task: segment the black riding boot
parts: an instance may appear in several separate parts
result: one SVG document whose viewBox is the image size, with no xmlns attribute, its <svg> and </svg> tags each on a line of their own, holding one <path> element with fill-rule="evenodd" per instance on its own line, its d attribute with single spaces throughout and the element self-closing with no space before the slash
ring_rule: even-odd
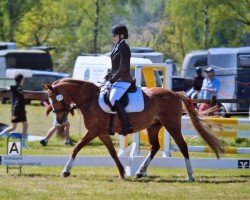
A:
<svg viewBox="0 0 250 200">
<path fill-rule="evenodd" d="M 122 123 L 122 131 L 118 134 L 124 135 L 124 136 L 128 134 L 129 133 L 133 133 L 133 129 L 129 122 L 129 120 L 126 112 L 125 111 L 125 110 L 122 105 L 121 105 L 119 101 L 116 101 L 114 106 L 116 111 L 117 111 L 118 116 Z"/>
</svg>

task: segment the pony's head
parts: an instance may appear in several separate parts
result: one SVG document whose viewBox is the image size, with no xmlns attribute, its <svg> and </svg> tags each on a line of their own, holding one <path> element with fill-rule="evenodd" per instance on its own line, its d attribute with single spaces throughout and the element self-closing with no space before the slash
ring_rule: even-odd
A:
<svg viewBox="0 0 250 200">
<path fill-rule="evenodd" d="M 68 96 L 66 92 L 60 91 L 59 92 L 59 88 L 55 85 L 45 84 L 43 86 L 47 93 L 49 98 L 49 100 L 53 109 L 53 111 L 55 114 L 57 123 L 62 124 L 67 121 L 67 116 L 69 112 L 73 115 L 73 113 L 72 109 L 70 105 L 71 101 L 70 97 Z"/>
</svg>

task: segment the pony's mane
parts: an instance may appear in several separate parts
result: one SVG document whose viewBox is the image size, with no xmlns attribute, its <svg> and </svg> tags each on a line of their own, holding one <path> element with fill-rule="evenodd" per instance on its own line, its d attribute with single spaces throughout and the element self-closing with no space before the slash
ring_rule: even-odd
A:
<svg viewBox="0 0 250 200">
<path fill-rule="evenodd" d="M 98 87 L 98 86 L 91 82 L 80 80 L 69 78 L 65 78 L 58 80 L 53 83 L 53 86 L 55 86 L 59 84 L 64 84 L 64 83 L 68 84 L 66 83 L 77 85 L 85 85 L 91 87 Z"/>
</svg>

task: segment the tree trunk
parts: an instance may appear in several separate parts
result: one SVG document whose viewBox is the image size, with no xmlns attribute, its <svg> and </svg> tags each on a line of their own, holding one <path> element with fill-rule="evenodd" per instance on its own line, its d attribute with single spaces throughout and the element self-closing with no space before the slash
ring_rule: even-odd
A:
<svg viewBox="0 0 250 200">
<path fill-rule="evenodd" d="M 209 27 L 209 22 L 208 9 L 208 5 L 205 5 L 204 8 L 203 12 L 204 16 L 204 31 L 203 44 L 203 48 L 206 49 L 208 48 L 208 43 Z"/>
<path fill-rule="evenodd" d="M 98 49 L 98 33 L 99 17 L 99 0 L 95 0 L 95 13 L 94 28 L 94 34 L 93 49 L 93 53 L 97 53 Z"/>
<path fill-rule="evenodd" d="M 15 30 L 16 20 L 16 16 L 17 14 L 15 8 L 15 2 L 16 4 L 15 0 L 9 0 L 7 6 L 8 6 L 9 20 L 10 25 L 9 32 L 9 39 L 11 42 L 15 42 L 14 32 Z"/>
</svg>

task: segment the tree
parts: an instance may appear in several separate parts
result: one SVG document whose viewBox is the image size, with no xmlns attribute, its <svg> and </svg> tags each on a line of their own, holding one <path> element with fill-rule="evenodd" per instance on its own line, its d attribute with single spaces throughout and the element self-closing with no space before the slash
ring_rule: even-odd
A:
<svg viewBox="0 0 250 200">
<path fill-rule="evenodd" d="M 240 46 L 244 45 L 244 40 L 242 40 L 242 35 L 249 35 L 249 9 L 250 1 L 248 0 L 237 1 L 219 0 L 183 0 L 181 1 L 169 0 L 165 10 L 165 14 L 160 23 L 159 32 L 153 43 L 156 49 L 160 49 L 167 55 L 171 56 L 180 63 L 181 63 L 186 53 L 191 50 L 202 49 L 207 49 L 212 47 L 225 46 Z"/>
<path fill-rule="evenodd" d="M 20 21 L 27 11 L 29 11 L 32 6 L 36 4 L 39 4 L 39 0 L 37 1 L 28 0 L 24 1 L 20 0 L 1 0 L 0 3 L 0 24 L 1 28 L 0 33 L 0 39 L 6 41 L 8 40 L 14 42 L 15 38 L 14 34 L 16 30 L 17 25 Z"/>
</svg>

